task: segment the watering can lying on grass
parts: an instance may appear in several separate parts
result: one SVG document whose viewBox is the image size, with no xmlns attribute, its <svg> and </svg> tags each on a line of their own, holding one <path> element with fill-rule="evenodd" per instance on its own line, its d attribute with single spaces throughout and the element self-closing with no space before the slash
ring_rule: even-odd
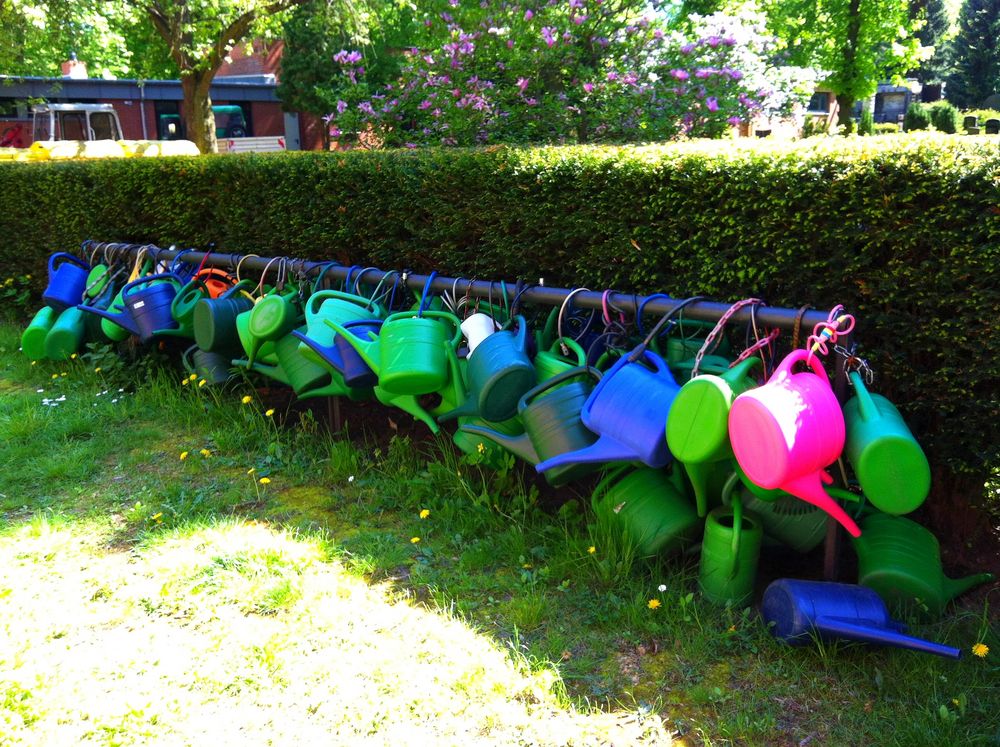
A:
<svg viewBox="0 0 1000 747">
<path fill-rule="evenodd" d="M 876 592 L 863 586 L 826 582 L 780 579 L 770 584 L 764 594 L 761 611 L 774 636 L 792 645 L 803 645 L 813 640 L 814 636 L 826 641 L 844 639 L 870 644 L 899 647 L 955 659 L 962 655 L 959 649 L 905 635 L 905 625 L 891 619 L 884 602 Z"/>
<path fill-rule="evenodd" d="M 42 297 L 43 303 L 58 311 L 80 304 L 87 286 L 87 280 L 91 268 L 86 262 L 71 254 L 60 252 L 50 256 L 48 264 L 48 283 Z"/>
<path fill-rule="evenodd" d="M 564 372 L 540 384 L 523 395 L 518 404 L 518 414 L 524 426 L 524 434 L 512 435 L 478 425 L 460 425 L 463 432 L 485 437 L 502 446 L 529 463 L 537 465 L 544 460 L 566 453 L 578 451 L 594 443 L 597 437 L 583 425 L 580 412 L 591 391 L 590 382 L 581 376 L 592 376 L 600 380 L 601 374 L 594 368 L 580 367 Z M 563 485 L 601 468 L 601 463 L 574 463 L 552 468 L 544 473 L 546 480 L 553 486 Z"/>
<path fill-rule="evenodd" d="M 705 522 L 699 569 L 699 587 L 704 597 L 715 604 L 744 607 L 751 601 L 763 535 L 762 524 L 756 516 L 744 510 L 740 499 L 734 496 L 729 506 L 718 507 L 709 512 Z"/>
<path fill-rule="evenodd" d="M 596 385 L 582 408 L 581 420 L 599 438 L 586 448 L 548 458 L 536 466 L 543 473 L 554 468 L 586 463 L 599 464 L 617 461 L 638 461 L 653 468 L 666 466 L 671 459 L 664 433 L 668 412 L 679 389 L 664 360 L 654 353 L 640 347 L 618 360 Z"/>
<path fill-rule="evenodd" d="M 72 307 L 62 311 L 45 337 L 44 345 L 45 357 L 54 361 L 61 361 L 68 360 L 82 348 L 86 335 L 86 315 L 80 308 Z"/>
<path fill-rule="evenodd" d="M 935 536 L 924 527 L 906 518 L 879 513 L 866 517 L 862 522 L 863 534 L 852 541 L 858 556 L 858 583 L 878 592 L 894 610 L 914 612 L 924 617 L 938 617 L 952 599 L 976 586 L 995 579 L 992 573 L 980 573 L 960 579 L 950 579 L 945 576 L 941 565 L 939 544 Z"/>
<path fill-rule="evenodd" d="M 43 306 L 34 316 L 32 320 L 22 333 L 21 340 L 21 350 L 27 358 L 34 361 L 45 359 L 45 338 L 58 317 L 58 312 L 49 306 Z"/>
<path fill-rule="evenodd" d="M 516 316 L 513 321 L 518 325 L 517 333 L 507 328 L 486 335 L 475 347 L 467 357 L 466 373 L 467 395 L 458 407 L 440 416 L 439 421 L 445 421 L 461 416 L 478 417 L 491 422 L 500 422 L 516 416 L 519 399 L 536 384 L 536 372 L 527 352 L 527 325 L 523 316 Z"/>
<path fill-rule="evenodd" d="M 84 305 L 78 306 L 81 310 L 101 316 L 136 336 L 144 343 L 151 341 L 156 335 L 170 332 L 178 327 L 171 313 L 171 306 L 182 284 L 178 277 L 170 273 L 161 273 L 140 278 L 125 285 L 121 291 L 122 311 L 112 311 Z"/>
<path fill-rule="evenodd" d="M 182 363 L 186 371 L 211 385 L 220 385 L 226 383 L 232 376 L 230 360 L 220 353 L 206 351 L 201 349 L 197 345 L 193 345 L 182 353 Z"/>
</svg>

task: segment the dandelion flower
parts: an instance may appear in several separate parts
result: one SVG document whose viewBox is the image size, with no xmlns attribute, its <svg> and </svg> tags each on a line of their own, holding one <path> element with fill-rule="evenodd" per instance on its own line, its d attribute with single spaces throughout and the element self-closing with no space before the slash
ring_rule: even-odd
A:
<svg viewBox="0 0 1000 747">
<path fill-rule="evenodd" d="M 189 383 L 189 379 L 186 378 L 181 382 L 183 386 L 187 386 L 190 382 Z"/>
<path fill-rule="evenodd" d="M 97 367 L 94 369 L 94 373 L 99 373 L 103 370 L 102 369 L 101 367 Z"/>
<path fill-rule="evenodd" d="M 420 537 L 414 537 L 410 539 L 411 544 L 416 544 L 420 542 Z"/>
<path fill-rule="evenodd" d="M 989 647 L 985 644 L 981 642 L 978 642 L 972 646 L 972 653 L 976 656 L 980 658 L 984 658 L 988 655 L 989 651 Z"/>
<path fill-rule="evenodd" d="M 158 512 L 151 517 L 152 520 L 157 521 L 161 520 L 162 516 L 162 512 Z"/>
<path fill-rule="evenodd" d="M 71 360 L 75 360 L 78 356 L 77 352 L 70 355 Z"/>
<path fill-rule="evenodd" d="M 51 378 L 54 380 L 58 378 L 58 374 L 52 374 Z"/>
<path fill-rule="evenodd" d="M 181 461 L 185 460 L 188 457 L 189 453 L 188 451 L 182 451 L 179 457 Z"/>
<path fill-rule="evenodd" d="M 188 380 L 193 381 L 197 379 L 197 374 L 193 373 L 188 377 Z"/>
<path fill-rule="evenodd" d="M 426 519 L 430 514 L 430 513 L 429 509 L 424 509 L 420 511 L 419 515 L 420 519 Z"/>
<path fill-rule="evenodd" d="M 206 448 L 202 448 L 199 453 L 204 457 L 208 457 L 212 455 L 210 450 Z"/>
<path fill-rule="evenodd" d="M 596 551 L 596 547 L 594 546 L 590 546 L 587 550 L 588 554 L 594 554 Z"/>
<path fill-rule="evenodd" d="M 62 372 L 58 375 L 60 375 L 60 377 L 65 377 L 67 376 L 67 372 Z"/>
<path fill-rule="evenodd" d="M 275 411 L 272 407 L 271 409 L 266 410 L 264 414 L 265 414 L 266 417 L 272 417 Z"/>
<path fill-rule="evenodd" d="M 241 400 L 242 404 L 246 405 L 251 403 L 253 398 L 249 395 L 245 395 Z"/>
<path fill-rule="evenodd" d="M 258 482 L 263 485 L 269 485 L 271 481 L 269 477 L 262 477 L 260 478 L 259 478 Z"/>
<path fill-rule="evenodd" d="M 658 609 L 661 605 L 660 600 L 654 598 L 649 600 L 647 604 L 648 608 L 652 610 Z"/>
<path fill-rule="evenodd" d="M 206 386 L 207 382 L 205 379 L 201 379 L 198 384 L 199 388 L 200 387 Z"/>
</svg>

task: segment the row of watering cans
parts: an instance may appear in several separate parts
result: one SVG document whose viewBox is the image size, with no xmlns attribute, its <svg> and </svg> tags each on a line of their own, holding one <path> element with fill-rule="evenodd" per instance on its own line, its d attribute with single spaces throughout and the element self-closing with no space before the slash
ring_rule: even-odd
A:
<svg viewBox="0 0 1000 747">
<path fill-rule="evenodd" d="M 484 452 L 487 464 L 508 452 L 534 465 L 550 484 L 560 486 L 607 469 L 592 496 L 596 511 L 626 530 L 642 556 L 663 555 L 701 545 L 700 587 L 711 601 L 742 605 L 751 601 L 760 547 L 765 538 L 806 553 L 822 541 L 828 514 L 850 533 L 859 559 L 859 580 L 897 606 L 938 614 L 952 597 L 993 577 L 986 573 L 953 582 L 943 576 L 937 540 L 928 530 L 901 516 L 921 506 L 930 489 L 930 470 L 925 455 L 893 403 L 869 391 L 858 373 L 850 374 L 855 395 L 841 408 L 820 360 L 803 349 L 790 352 L 764 382 L 758 381 L 760 358 L 751 357 L 732 365 L 723 346 L 700 362 L 704 374 L 692 377 L 691 341 L 668 338 L 664 356 L 643 344 L 595 362 L 575 339 L 553 335 L 553 325 L 531 337 L 525 317 L 517 315 L 498 325 L 495 313 L 473 313 L 462 319 L 425 293 L 412 308 L 391 312 L 376 293 L 368 298 L 347 282 L 343 290 L 321 290 L 322 273 L 308 295 L 297 288 L 256 286 L 215 269 L 183 273 L 177 261 L 160 273 L 151 261 L 127 283 L 116 288 L 114 265 L 89 265 L 71 254 L 53 255 L 43 307 L 23 335 L 22 348 L 32 359 L 66 357 L 94 334 L 116 341 L 134 334 L 143 344 L 161 337 L 186 337 L 195 343 L 184 354 L 186 367 L 213 385 L 229 380 L 235 367 L 254 371 L 292 387 L 298 397 L 345 396 L 357 401 L 370 398 L 408 412 L 436 433 L 441 422 L 458 421 L 454 443 L 466 453 Z M 826 469 L 843 455 L 852 467 L 864 497 L 834 487 Z M 429 407 L 426 395 L 436 395 L 439 401 Z"/>
</svg>

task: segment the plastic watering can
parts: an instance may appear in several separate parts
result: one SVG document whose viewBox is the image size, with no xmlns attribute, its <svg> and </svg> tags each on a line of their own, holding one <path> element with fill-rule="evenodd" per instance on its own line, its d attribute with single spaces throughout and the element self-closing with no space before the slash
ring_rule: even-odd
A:
<svg viewBox="0 0 1000 747">
<path fill-rule="evenodd" d="M 541 462 L 564 453 L 575 452 L 595 442 L 596 436 L 583 425 L 580 413 L 591 391 L 590 382 L 583 377 L 588 374 L 600 380 L 600 373 L 593 368 L 579 367 L 565 372 L 535 387 L 523 395 L 518 405 L 518 414 L 524 427 L 524 434 L 512 435 L 489 428 L 475 425 L 461 425 L 461 431 L 490 439 L 522 459 L 537 466 Z M 554 486 L 563 485 L 599 469 L 601 464 L 581 463 L 555 467 L 543 473 L 548 483 Z"/>
<path fill-rule="evenodd" d="M 699 374 L 713 374 L 720 375 L 729 370 L 731 363 L 729 359 L 719 356 L 707 355 L 702 358 L 699 368 Z M 668 364 L 672 373 L 678 381 L 685 383 L 691 379 L 695 364 L 695 358 L 691 358 L 678 362 Z"/>
<path fill-rule="evenodd" d="M 297 289 L 281 293 L 275 290 L 259 299 L 250 311 L 246 323 L 246 335 L 244 343 L 249 363 L 253 363 L 262 344 L 266 342 L 276 342 L 290 333 L 302 323 L 302 315 L 297 302 L 298 294 Z"/>
<path fill-rule="evenodd" d="M 983 572 L 960 579 L 950 579 L 945 576 L 941 565 L 939 542 L 929 530 L 907 518 L 878 513 L 866 517 L 862 522 L 863 534 L 853 541 L 858 558 L 858 580 L 860 584 L 875 590 L 895 610 L 914 612 L 926 618 L 937 618 L 952 599 L 976 586 L 994 580 L 993 574 Z"/>
<path fill-rule="evenodd" d="M 45 357 L 51 360 L 58 361 L 67 360 L 82 347 L 86 333 L 86 314 L 77 307 L 70 307 L 62 311 L 45 337 L 44 344 Z"/>
<path fill-rule="evenodd" d="M 873 505 L 888 514 L 906 514 L 916 509 L 925 501 L 931 487 L 931 473 L 927 458 L 897 409 L 886 397 L 868 392 L 860 375 L 853 371 L 849 376 L 857 394 L 843 406 L 846 431 L 845 453 L 857 476 L 862 489 Z"/>
<path fill-rule="evenodd" d="M 159 333 L 176 329 L 176 323 L 171 314 L 171 305 L 181 285 L 180 279 L 170 273 L 162 273 L 143 277 L 129 283 L 122 289 L 121 296 L 123 308 L 121 312 L 80 305 L 80 309 L 103 317 L 113 322 L 139 338 L 141 342 L 146 343 Z"/>
<path fill-rule="evenodd" d="M 193 325 L 194 312 L 199 301 L 209 298 L 209 292 L 207 287 L 201 279 L 193 278 L 180 288 L 171 303 L 170 312 L 176 326 L 171 329 L 160 330 L 160 334 L 190 338 L 194 338 Z"/>
<path fill-rule="evenodd" d="M 479 345 L 483 341 L 498 330 L 497 324 L 492 316 L 486 313 L 476 312 L 464 319 L 461 324 L 462 333 L 466 340 L 468 351 L 470 355 Z"/>
<path fill-rule="evenodd" d="M 440 416 L 439 421 L 449 420 L 461 416 L 478 416 L 490 422 L 497 422 L 509 419 L 515 416 L 520 398 L 536 384 L 536 373 L 527 352 L 527 325 L 523 315 L 514 318 L 518 328 L 516 333 L 509 328 L 487 335 L 467 357 L 466 380 L 468 384 L 468 393 L 465 401 L 456 408 Z"/>
<path fill-rule="evenodd" d="M 299 399 L 304 399 L 321 396 L 347 396 L 352 394 L 352 390 L 344 384 L 342 379 L 334 372 L 301 356 L 299 352 L 299 339 L 291 333 L 274 343 L 276 363 L 272 365 L 257 361 L 239 360 L 234 363 L 267 376 L 291 387 Z"/>
<path fill-rule="evenodd" d="M 262 342 L 252 336 L 249 330 L 249 321 L 252 310 L 252 307 L 237 315 L 235 322 L 237 337 L 245 354 L 249 356 L 251 350 L 257 351 L 255 358 L 268 365 L 277 365 L 274 341 Z"/>
<path fill-rule="evenodd" d="M 371 321 L 385 318 L 385 310 L 377 303 L 365 297 L 333 290 L 323 290 L 312 294 L 305 305 L 306 335 L 310 340 L 300 339 L 300 353 L 305 357 L 317 363 L 326 360 L 329 365 L 328 354 L 324 355 L 321 351 L 333 350 L 336 332 L 327 322 L 335 321 L 346 325 L 353 321 Z"/>
<path fill-rule="evenodd" d="M 832 477 L 823 469 L 839 458 L 845 441 L 845 426 L 842 412 L 821 362 L 802 348 L 787 355 L 764 386 L 741 393 L 732 404 L 729 416 L 730 441 L 738 464 L 753 483 L 767 489 L 779 488 L 820 508 L 832 516 L 854 537 L 861 533 L 853 519 L 823 490 L 823 484 L 832 484 Z M 811 371 L 796 373 L 792 370 L 796 363 L 808 360 Z"/>
<path fill-rule="evenodd" d="M 110 289 L 111 277 L 111 273 L 108 267 L 103 264 L 99 264 L 92 267 L 87 277 L 85 290 L 83 295 L 83 299 L 96 299 Z"/>
<path fill-rule="evenodd" d="M 62 252 L 51 255 L 48 264 L 48 283 L 42 297 L 43 303 L 58 311 L 80 304 L 87 286 L 87 279 L 91 268 L 88 264 L 74 255 Z"/>
<path fill-rule="evenodd" d="M 729 438 L 729 414 L 733 403 L 738 395 L 753 388 L 757 383 L 747 377 L 751 369 L 761 361 L 757 357 L 750 357 L 719 375 L 709 374 L 701 375 L 686 382 L 677 393 L 666 420 L 666 441 L 671 453 L 683 464 L 694 489 L 699 517 L 707 513 L 707 484 L 717 464 L 731 459 L 733 454 Z"/>
<path fill-rule="evenodd" d="M 458 421 L 459 427 L 455 432 L 452 440 L 456 447 L 465 454 L 473 455 L 478 453 L 483 464 L 495 469 L 501 465 L 503 456 L 509 452 L 491 439 L 478 437 L 474 434 L 463 430 L 461 426 L 471 426 L 491 429 L 506 436 L 518 436 L 524 433 L 524 428 L 520 418 L 516 417 L 497 423 L 489 423 L 481 418 L 467 417 L 460 417 Z"/>
<path fill-rule="evenodd" d="M 304 358 L 315 361 L 330 367 L 342 376 L 347 386 L 360 389 L 371 388 L 377 384 L 378 378 L 357 351 L 333 332 L 329 336 L 333 338 L 331 345 L 324 346 L 314 338 L 299 330 L 295 330 L 292 334 L 300 341 L 299 351 Z M 358 319 L 342 324 L 352 335 L 363 340 L 369 340 L 369 333 L 378 334 L 383 321 L 375 319 Z M 312 354 L 308 356 L 303 350 L 303 345 Z"/>
<path fill-rule="evenodd" d="M 253 301 L 244 291 L 253 285 L 245 279 L 216 298 L 200 298 L 194 305 L 192 316 L 192 323 L 194 339 L 198 347 L 207 352 L 214 352 L 229 356 L 238 354 L 242 349 L 237 328 L 237 317 L 253 308 Z"/>
<path fill-rule="evenodd" d="M 21 339 L 21 350 L 31 360 L 43 360 L 45 356 L 45 338 L 58 317 L 58 313 L 51 306 L 43 306 L 35 315 L 22 334 Z"/>
<path fill-rule="evenodd" d="M 905 625 L 891 619 L 885 604 L 875 591 L 861 586 L 828 582 L 779 579 L 770 584 L 764 593 L 761 612 L 773 635 L 788 644 L 799 645 L 811 642 L 817 634 L 824 641 L 844 639 L 870 644 L 897 647 L 957 659 L 962 655 L 959 649 L 905 635 Z"/>
<path fill-rule="evenodd" d="M 582 423 L 599 437 L 596 442 L 586 448 L 547 459 L 536 466 L 540 472 L 566 465 L 584 463 L 604 463 L 616 461 L 639 461 L 651 467 L 664 467 L 671 459 L 664 434 L 668 412 L 679 389 L 664 360 L 650 351 L 637 348 L 631 355 L 620 358 L 595 386 L 581 412 Z"/>
<path fill-rule="evenodd" d="M 595 513 L 611 520 L 622 529 L 641 557 L 669 554 L 682 549 L 699 538 L 701 522 L 692 505 L 662 470 L 645 467 L 631 469 L 624 465 L 610 471 L 596 487 L 591 500 Z"/>
<path fill-rule="evenodd" d="M 729 604 L 739 607 L 745 606 L 751 601 L 763 531 L 759 519 L 744 511 L 740 500 L 734 497 L 729 507 L 719 507 L 709 512 L 705 522 L 699 569 L 699 588 L 707 600 L 720 605 Z"/>
<path fill-rule="evenodd" d="M 229 359 L 219 353 L 202 350 L 196 344 L 183 351 L 182 362 L 185 369 L 189 374 L 193 374 L 212 385 L 220 385 L 226 383 L 231 377 L 231 364 Z"/>
<path fill-rule="evenodd" d="M 541 383 L 563 372 L 572 368 L 586 365 L 586 353 L 580 345 L 570 338 L 564 337 L 554 341 L 548 349 L 539 349 L 535 357 L 534 362 L 537 382 Z M 571 354 L 576 359 L 570 358 Z"/>
<path fill-rule="evenodd" d="M 130 336 L 130 332 L 125 328 L 108 318 L 101 318 L 100 323 L 102 333 L 112 342 L 120 342 L 126 339 Z M 107 308 L 113 311 L 121 312 L 124 307 L 122 298 L 123 286 L 117 293 Z M 100 306 L 95 304 L 95 308 Z"/>
<path fill-rule="evenodd" d="M 230 274 L 218 268 L 206 267 L 197 272 L 193 275 L 192 280 L 198 280 L 204 285 L 208 297 L 213 299 L 218 298 L 226 294 L 237 282 Z"/>
</svg>

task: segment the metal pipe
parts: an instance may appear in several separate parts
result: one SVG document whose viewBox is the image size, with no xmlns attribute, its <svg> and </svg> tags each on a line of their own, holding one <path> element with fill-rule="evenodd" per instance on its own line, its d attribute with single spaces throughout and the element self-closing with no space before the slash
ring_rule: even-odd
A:
<svg viewBox="0 0 1000 747">
<path fill-rule="evenodd" d="M 144 247 L 158 260 L 170 261 L 183 251 L 180 261 L 198 265 L 204 260 L 206 266 L 235 269 L 238 262 L 241 271 L 263 272 L 275 259 L 286 259 L 289 273 L 309 275 L 329 265 L 326 276 L 343 281 L 349 274 L 356 279 L 368 278 L 369 284 L 385 275 L 386 270 L 334 264 L 293 258 L 281 258 L 223 253 L 208 253 L 197 251 L 163 249 L 150 245 L 127 246 L 127 251 L 134 254 Z M 617 309 L 634 315 L 641 306 L 644 314 L 663 315 L 673 310 L 683 299 L 610 292 L 606 300 Z M 768 306 L 753 307 L 747 306 L 730 317 L 734 323 L 749 323 L 753 314 L 758 324 L 789 330 L 794 328 L 798 314 L 797 310 Z M 480 298 L 499 298 L 501 294 L 500 282 L 436 276 L 431 283 L 430 291 L 439 294 L 457 288 L 464 295 Z M 543 286 L 539 281 L 522 291 L 520 297 L 522 303 L 552 306 L 560 306 L 574 289 Z M 730 309 L 730 304 L 706 300 L 695 302 L 684 308 L 684 318 L 715 323 Z M 573 293 L 573 307 L 598 310 L 603 308 L 604 291 L 587 291 Z M 418 293 L 423 290 L 429 276 L 397 270 L 405 279 L 406 287 Z M 809 330 L 827 319 L 826 312 L 810 309 L 801 318 L 802 328 Z M 517 292 L 513 283 L 506 283 L 506 295 L 511 301 Z"/>
</svg>

